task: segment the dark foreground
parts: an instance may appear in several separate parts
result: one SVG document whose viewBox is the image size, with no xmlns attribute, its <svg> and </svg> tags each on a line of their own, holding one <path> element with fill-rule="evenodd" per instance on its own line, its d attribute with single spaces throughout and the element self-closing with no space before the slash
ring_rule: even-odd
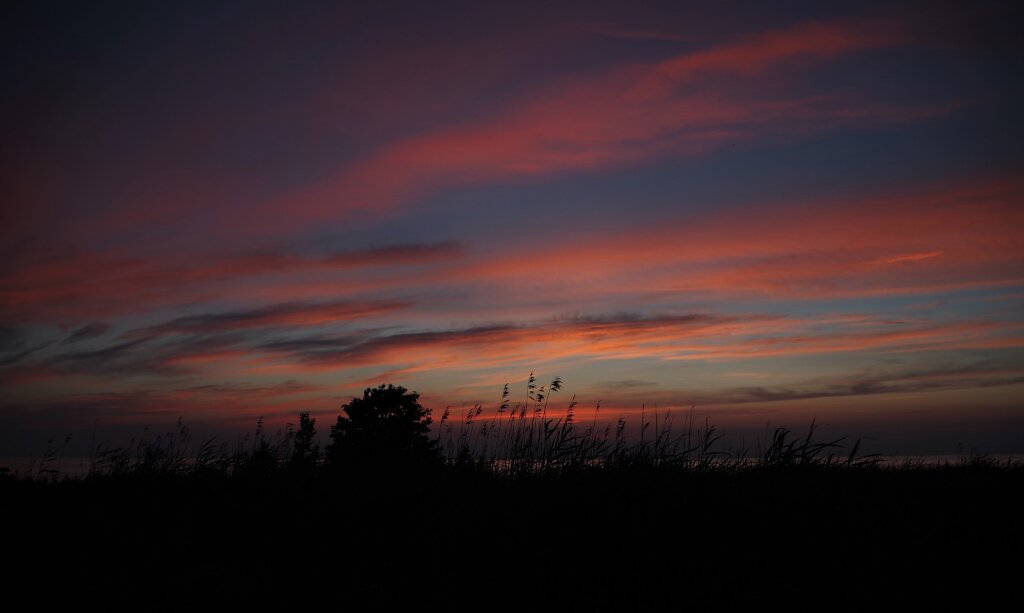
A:
<svg viewBox="0 0 1024 613">
<path fill-rule="evenodd" d="M 976 462 L 937 468 L 894 468 L 805 465 L 692 469 L 638 465 L 506 477 L 466 465 L 382 470 L 193 471 L 187 474 L 132 472 L 61 481 L 1 478 L 8 594 L 18 591 L 87 603 L 170 609 L 210 602 L 235 603 L 284 601 L 295 608 L 322 602 L 356 610 L 427 604 L 453 609 L 671 610 L 779 606 L 789 609 L 867 610 L 898 603 L 913 606 L 964 600 L 978 606 L 1018 593 L 1024 529 L 1024 469 Z"/>
</svg>

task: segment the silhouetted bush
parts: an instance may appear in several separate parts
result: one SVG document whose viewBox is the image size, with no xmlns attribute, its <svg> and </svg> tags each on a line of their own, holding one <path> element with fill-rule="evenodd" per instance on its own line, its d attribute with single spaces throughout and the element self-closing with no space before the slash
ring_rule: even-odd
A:
<svg viewBox="0 0 1024 613">
<path fill-rule="evenodd" d="M 423 407 L 416 392 L 408 392 L 406 388 L 389 384 L 365 389 L 362 398 L 354 398 L 342 407 L 347 417 L 339 416 L 335 425 L 330 429 L 330 442 L 326 451 L 326 460 L 334 466 L 382 469 L 392 467 L 408 467 L 414 465 L 439 463 L 441 458 L 436 442 L 429 438 L 431 409 Z"/>
<path fill-rule="evenodd" d="M 62 592 L 114 605 L 148 602 L 156 595 L 179 608 L 209 601 L 266 604 L 280 585 L 337 590 L 369 610 L 410 608 L 620 611 L 624 610 L 743 609 L 778 601 L 785 607 L 869 608 L 872 603 L 910 598 L 920 610 L 929 596 L 946 605 L 956 594 L 972 597 L 971 610 L 988 610 L 981 597 L 1000 603 L 1016 597 L 1016 566 L 982 562 L 1013 558 L 1024 546 L 1024 525 L 1015 513 L 1024 503 L 1024 464 L 977 456 L 948 464 L 887 464 L 833 440 L 821 440 L 814 426 L 803 436 L 781 427 L 757 442 L 755 451 L 722 449 L 717 428 L 688 419 L 674 426 L 670 411 L 642 411 L 632 440 L 626 438 L 626 421 L 600 426 L 597 410 L 581 419 L 573 399 L 560 411 L 546 402 L 561 384 L 534 388 L 531 376 L 525 403 L 512 404 L 507 386 L 491 415 L 479 405 L 464 408 L 462 424 L 449 425 L 444 414 L 429 437 L 430 411 L 419 404 L 419 395 L 391 385 L 370 389 L 344 406 L 324 453 L 317 448 L 315 422 L 306 412 L 284 431 L 265 433 L 263 422 L 234 448 L 211 439 L 195 448 L 186 427 L 133 441 L 128 447 L 96 452 L 86 477 L 61 476 L 58 452 L 24 478 L 0 475 L 0 500 L 4 500 L 5 557 L 15 562 L 4 580 L 26 593 Z"/>
</svg>

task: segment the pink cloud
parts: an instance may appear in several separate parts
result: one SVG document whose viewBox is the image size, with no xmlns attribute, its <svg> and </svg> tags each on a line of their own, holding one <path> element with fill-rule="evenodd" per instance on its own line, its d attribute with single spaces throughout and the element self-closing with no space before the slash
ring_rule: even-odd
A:
<svg viewBox="0 0 1024 613">
<path fill-rule="evenodd" d="M 567 79 L 539 90 L 529 91 L 481 120 L 400 139 L 342 170 L 332 179 L 280 200 L 251 220 L 254 224 L 283 207 L 300 212 L 306 220 L 330 218 L 355 209 L 382 212 L 439 187 L 527 176 L 628 165 L 654 157 L 698 153 L 730 143 L 769 136 L 783 129 L 789 137 L 803 130 L 831 129 L 848 121 L 903 121 L 949 112 L 948 104 L 900 107 L 861 100 L 854 102 L 828 96 L 784 97 L 768 95 L 765 82 L 841 55 L 907 43 L 912 36 L 890 20 L 849 19 L 801 24 L 653 62 L 618 65 L 601 72 Z"/>
</svg>

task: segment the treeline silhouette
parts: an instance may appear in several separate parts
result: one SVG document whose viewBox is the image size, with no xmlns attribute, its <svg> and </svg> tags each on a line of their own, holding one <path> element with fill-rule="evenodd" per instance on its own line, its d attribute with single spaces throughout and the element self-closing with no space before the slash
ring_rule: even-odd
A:
<svg viewBox="0 0 1024 613">
<path fill-rule="evenodd" d="M 497 409 L 467 408 L 455 421 L 446 410 L 437 424 L 414 392 L 390 384 L 368 389 L 345 405 L 324 442 L 317 438 L 317 420 L 302 412 L 296 424 L 270 437 L 260 422 L 253 437 L 234 447 L 208 440 L 193 448 L 188 427 L 118 449 L 98 450 L 86 476 L 72 479 L 44 466 L 33 475 L 1 477 L 9 560 L 16 560 L 11 586 L 61 585 L 63 591 L 105 603 L 139 604 L 140 597 L 168 605 L 215 597 L 235 604 L 280 599 L 302 607 L 317 589 L 327 590 L 352 608 L 383 609 L 412 605 L 460 609 L 622 610 L 734 607 L 773 603 L 793 608 L 873 608 L 896 597 L 918 606 L 962 596 L 978 602 L 1009 592 L 1017 578 L 1013 567 L 994 563 L 1001 556 L 1018 556 L 1024 537 L 1019 515 L 1024 495 L 1024 470 L 1019 463 L 998 463 L 979 456 L 943 466 L 884 466 L 841 440 L 817 440 L 813 426 L 802 436 L 780 427 L 753 449 L 720 450 L 717 429 L 687 417 L 678 428 L 667 411 L 644 415 L 634 436 L 627 437 L 626 422 L 600 427 L 596 414 L 580 424 L 574 401 L 553 417 L 549 399 L 562 388 L 560 379 L 539 387 L 531 374 L 525 403 L 511 404 L 507 385 Z"/>
</svg>

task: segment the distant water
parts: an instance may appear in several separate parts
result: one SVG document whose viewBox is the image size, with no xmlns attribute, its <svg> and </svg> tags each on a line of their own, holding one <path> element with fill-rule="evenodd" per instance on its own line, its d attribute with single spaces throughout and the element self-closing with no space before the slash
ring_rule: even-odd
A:
<svg viewBox="0 0 1024 613">
<path fill-rule="evenodd" d="M 1024 461 L 1024 454 L 977 454 L 973 455 L 955 454 L 945 455 L 881 455 L 881 464 L 887 466 L 900 466 L 905 464 L 944 465 L 949 464 L 953 465 L 971 461 L 974 458 L 982 457 L 990 461 L 994 461 L 1000 464 L 1005 465 L 1009 463 L 1018 464 Z"/>
<path fill-rule="evenodd" d="M 90 457 L 77 457 L 55 458 L 45 462 L 37 457 L 0 457 L 0 468 L 7 468 L 12 474 L 21 475 L 41 475 L 44 471 L 57 471 L 57 474 L 62 474 L 70 476 L 84 476 L 89 473 Z M 45 474 L 53 474 L 52 472 L 48 472 Z"/>
<path fill-rule="evenodd" d="M 73 477 L 82 477 L 89 473 L 91 459 L 87 457 L 75 457 L 53 458 L 45 462 L 35 457 L 0 457 L 0 468 L 5 468 L 12 474 L 23 476 L 62 475 Z M 970 461 L 972 457 L 983 457 L 990 461 L 995 461 L 1002 465 L 1010 463 L 1017 464 L 1024 462 L 1024 454 L 979 454 L 974 456 L 951 454 L 944 455 L 882 455 L 879 462 L 882 466 L 897 467 L 909 464 L 930 466 L 955 465 Z"/>
</svg>

